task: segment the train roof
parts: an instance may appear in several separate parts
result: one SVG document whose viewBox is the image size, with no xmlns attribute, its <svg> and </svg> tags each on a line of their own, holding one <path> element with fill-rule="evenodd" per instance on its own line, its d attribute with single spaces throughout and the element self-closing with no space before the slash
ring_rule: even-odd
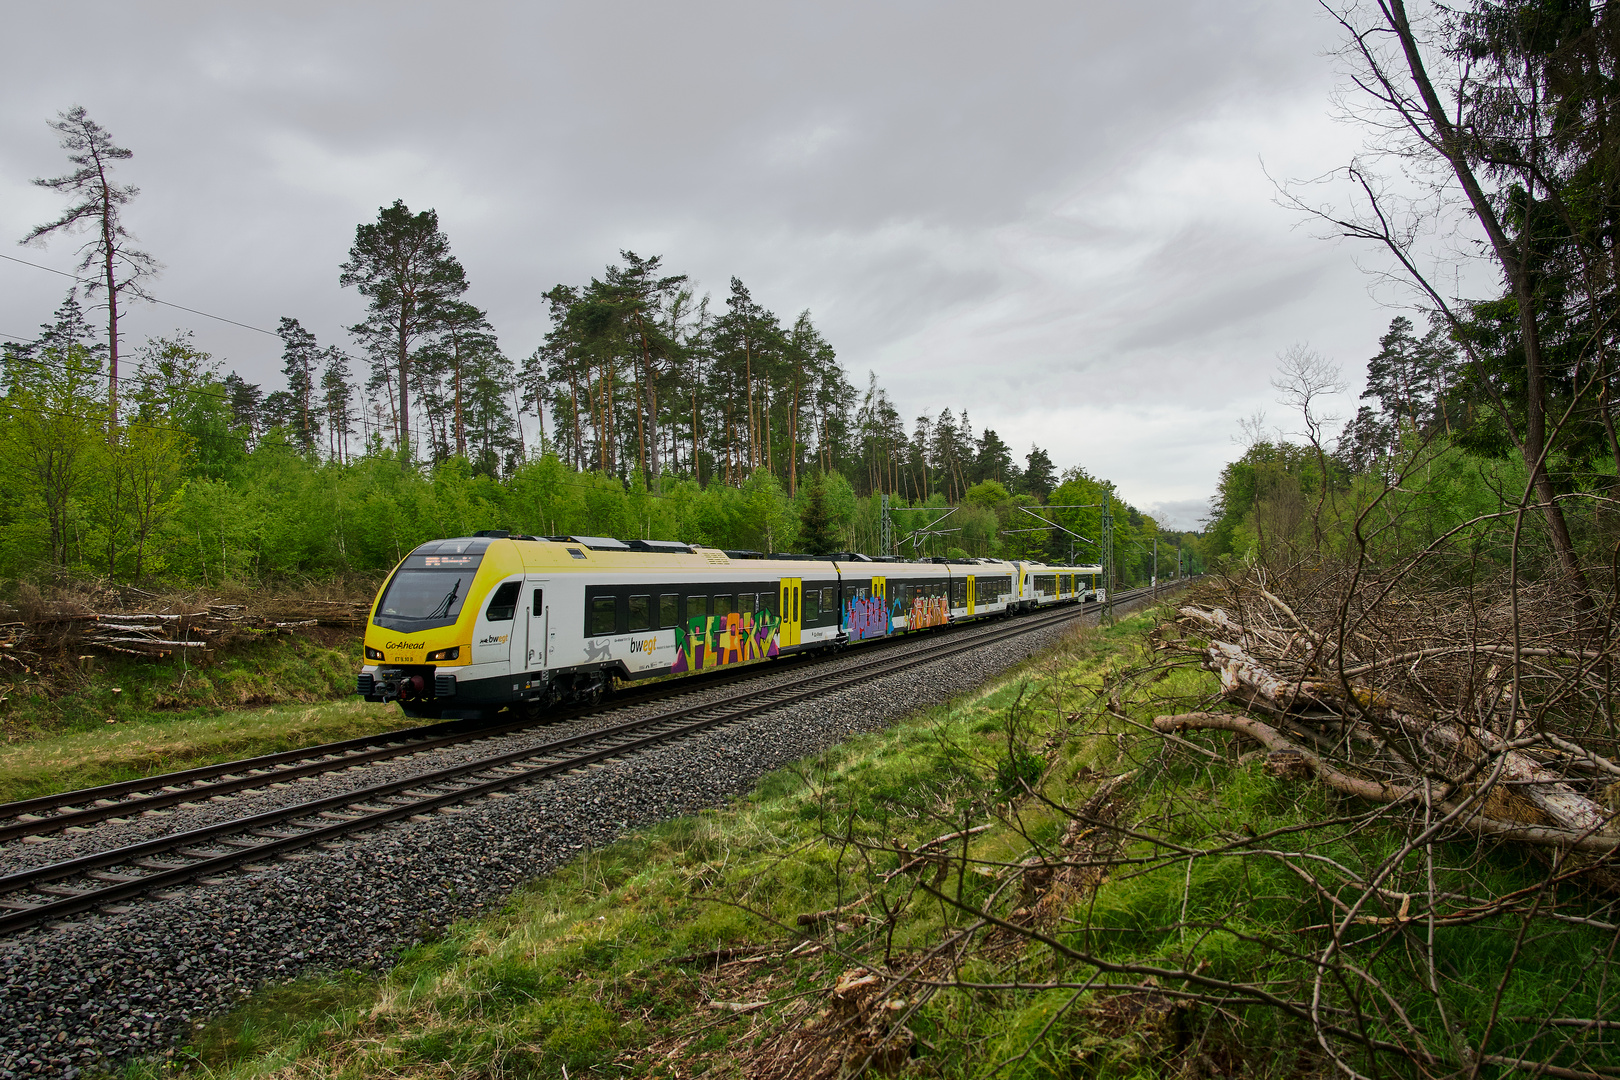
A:
<svg viewBox="0 0 1620 1080">
<path fill-rule="evenodd" d="M 917 572 L 948 566 L 953 573 L 972 572 L 975 567 L 1013 572 L 1015 564 L 1002 559 L 980 558 L 906 560 L 847 552 L 818 555 L 716 548 L 676 541 L 571 535 L 537 536 L 485 529 L 470 536 L 432 540 L 413 548 L 412 555 L 458 555 L 481 556 L 499 542 L 511 543 L 510 550 L 528 570 L 579 570 L 592 565 L 604 568 L 658 567 L 672 569 L 706 567 L 744 569 L 751 563 L 801 564 L 807 573 L 830 564 L 846 572 L 884 574 L 899 571 Z"/>
</svg>

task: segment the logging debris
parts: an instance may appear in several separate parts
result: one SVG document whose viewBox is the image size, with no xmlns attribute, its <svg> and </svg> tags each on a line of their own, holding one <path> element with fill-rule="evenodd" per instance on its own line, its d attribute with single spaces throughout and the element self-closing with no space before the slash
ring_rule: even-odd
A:
<svg viewBox="0 0 1620 1080">
<path fill-rule="evenodd" d="M 1417 811 L 1438 832 L 1465 832 L 1582 854 L 1606 885 L 1620 884 L 1611 866 L 1620 847 L 1620 822 L 1610 790 L 1620 772 L 1620 743 L 1611 709 L 1620 648 L 1607 625 L 1595 627 L 1561 611 L 1553 594 L 1521 590 L 1516 607 L 1506 595 L 1464 591 L 1416 596 L 1375 580 L 1320 575 L 1296 581 L 1265 581 L 1253 579 L 1224 582 L 1178 610 L 1182 639 L 1162 639 L 1167 647 L 1192 654 L 1220 679 L 1220 698 L 1233 712 L 1198 711 L 1158 717 L 1153 729 L 1168 737 L 1196 729 L 1233 732 L 1266 748 L 1268 772 L 1287 779 L 1311 776 L 1343 795 Z"/>
</svg>

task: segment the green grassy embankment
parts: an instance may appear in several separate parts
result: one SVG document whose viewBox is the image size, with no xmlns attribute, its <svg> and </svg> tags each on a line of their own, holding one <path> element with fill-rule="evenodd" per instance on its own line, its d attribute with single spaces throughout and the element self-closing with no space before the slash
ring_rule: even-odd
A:
<svg viewBox="0 0 1620 1080">
<path fill-rule="evenodd" d="M 1359 818 L 1366 808 L 1313 783 L 1277 779 L 1227 736 L 1168 742 L 1144 729 L 1153 716 L 1206 702 L 1214 677 L 1189 664 L 1154 667 L 1149 614 L 1105 630 L 1083 630 L 977 691 L 766 777 L 750 795 L 724 808 L 642 830 L 521 889 L 498 915 L 453 926 L 441 939 L 408 951 L 387 974 L 319 974 L 259 990 L 239 1008 L 202 1026 L 168 1062 L 130 1064 L 123 1075 L 251 1078 L 692 1076 L 769 1078 L 834 1077 L 878 1049 L 878 1074 L 950 1077 L 1321 1077 L 1334 1071 L 1300 1017 L 1226 994 L 1225 1004 L 1174 996 L 1193 985 L 1143 972 L 1184 970 L 1208 979 L 1255 983 L 1300 1001 L 1309 996 L 1311 967 L 1295 961 L 1323 944 L 1334 901 L 1299 876 L 1298 866 L 1373 867 L 1401 841 L 1395 830 Z M 1475 1036 L 1483 1009 L 1499 1007 L 1491 1038 L 1507 1045 L 1524 1033 L 1506 1018 L 1556 1007 L 1565 1016 L 1595 1015 L 1582 965 L 1609 940 L 1600 927 L 1575 925 L 1515 942 L 1513 926 L 1482 917 L 1434 932 L 1447 1022 Z M 1399 1037 L 1446 1051 L 1448 1037 L 1404 956 L 1398 921 L 1384 918 L 1351 934 L 1354 959 L 1405 1012 Z M 1500 894 L 1536 879 L 1537 868 L 1512 848 L 1438 845 L 1440 886 Z M 957 904 L 999 911 L 1006 925 L 960 937 L 971 918 Z M 863 980 L 863 964 L 921 977 L 892 990 Z M 1047 877 L 1031 876 L 1034 851 L 1061 852 L 1071 865 Z M 1245 849 L 1245 836 L 1304 853 L 1297 864 Z M 1491 988 L 1510 951 L 1521 973 L 1494 1003 Z M 1065 957 L 1062 948 L 1082 949 L 1120 968 L 1113 975 Z M 1201 845 L 1236 857 L 1186 858 Z M 970 829 L 968 835 L 928 849 L 927 840 Z M 900 1049 L 892 1058 L 880 1049 L 885 1031 Z"/>
<path fill-rule="evenodd" d="M 189 665 L 184 658 L 165 660 L 96 656 L 87 658 L 65 686 L 61 674 L 49 691 L 40 681 L 18 680 L 4 690 L 0 710 L 6 740 L 0 748 L 0 802 L 111 782 L 410 726 L 397 707 L 362 703 L 352 696 L 355 673 L 361 665 L 359 635 L 330 634 L 328 643 L 301 636 L 278 635 L 225 650 L 208 666 Z"/>
</svg>

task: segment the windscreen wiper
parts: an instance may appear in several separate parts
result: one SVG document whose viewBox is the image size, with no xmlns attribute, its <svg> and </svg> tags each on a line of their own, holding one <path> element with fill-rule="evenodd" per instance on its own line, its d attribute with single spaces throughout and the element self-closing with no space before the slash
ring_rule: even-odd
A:
<svg viewBox="0 0 1620 1080">
<path fill-rule="evenodd" d="M 428 614 L 427 619 L 437 619 L 447 617 L 459 591 L 460 580 L 458 576 L 451 589 L 440 602 L 433 611 Z"/>
</svg>

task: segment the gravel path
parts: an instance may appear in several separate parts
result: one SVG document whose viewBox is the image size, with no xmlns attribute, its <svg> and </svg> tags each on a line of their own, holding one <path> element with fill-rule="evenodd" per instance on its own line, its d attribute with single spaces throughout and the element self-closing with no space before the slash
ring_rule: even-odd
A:
<svg viewBox="0 0 1620 1080">
<path fill-rule="evenodd" d="M 420 941 L 424 933 L 498 904 L 514 887 L 556 868 L 587 846 L 602 846 L 632 829 L 723 803 L 750 789 L 761 775 L 962 692 L 1055 642 L 1065 629 L 1050 628 L 739 723 L 440 814 L 425 822 L 405 822 L 277 862 L 262 871 L 144 899 L 123 915 L 98 915 L 0 940 L 0 1080 L 23 1076 L 76 1076 L 84 1066 L 168 1050 L 193 1018 L 218 1012 L 261 984 L 313 970 L 387 966 L 398 950 Z M 172 818 L 136 819 L 121 828 L 121 842 L 180 828 L 182 814 L 189 826 L 244 812 L 244 800 L 176 810 Z M 314 798 L 324 780 L 254 795 L 254 808 Z M 94 838 L 96 849 L 105 846 L 97 831 L 37 845 L 12 845 L 3 853 L 11 866 L 18 847 L 40 854 Z M 369 783 L 386 779 L 397 762 L 364 770 Z M 525 737 L 544 742 L 569 729 L 559 726 Z"/>
</svg>

